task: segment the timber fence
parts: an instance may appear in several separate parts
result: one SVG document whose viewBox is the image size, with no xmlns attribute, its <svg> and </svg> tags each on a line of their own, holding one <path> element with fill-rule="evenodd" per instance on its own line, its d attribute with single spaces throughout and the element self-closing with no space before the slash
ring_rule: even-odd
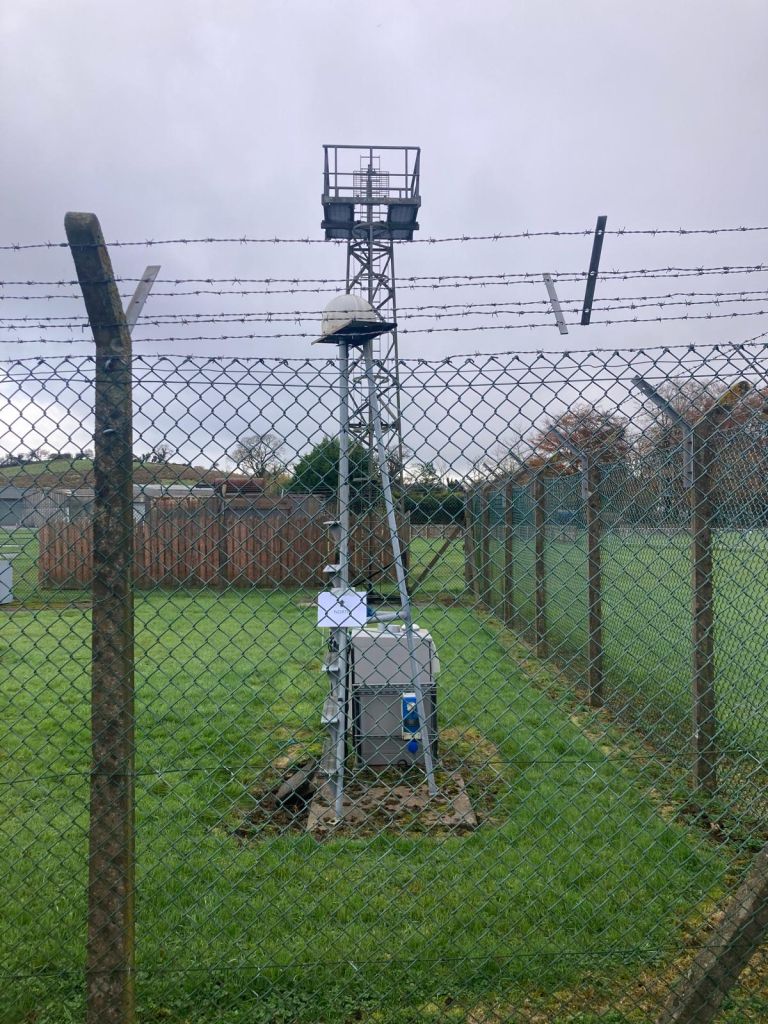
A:
<svg viewBox="0 0 768 1024">
<path fill-rule="evenodd" d="M 261 498 L 168 500 L 154 504 L 134 529 L 133 585 L 137 588 L 200 586 L 227 587 L 325 586 L 323 571 L 332 554 L 326 522 L 337 514 L 336 502 L 316 495 L 301 495 L 299 500 Z M 49 522 L 39 530 L 39 585 L 44 588 L 79 589 L 90 588 L 93 578 L 93 532 L 91 520 L 81 517 L 71 523 Z M 353 579 L 376 578 L 390 582 L 393 577 L 384 517 L 369 515 L 354 518 L 351 540 L 351 570 Z M 405 519 L 400 519 L 400 530 L 407 548 L 409 532 Z"/>
</svg>

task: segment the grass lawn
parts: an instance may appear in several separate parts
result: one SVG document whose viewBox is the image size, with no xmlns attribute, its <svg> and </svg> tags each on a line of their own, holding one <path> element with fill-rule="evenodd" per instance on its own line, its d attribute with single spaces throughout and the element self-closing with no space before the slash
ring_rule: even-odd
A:
<svg viewBox="0 0 768 1024">
<path fill-rule="evenodd" d="M 464 569 L 464 548 L 463 539 L 452 542 L 433 566 L 424 580 L 418 587 L 418 595 L 433 595 L 439 593 L 461 594 L 466 588 Z M 444 545 L 444 539 L 430 539 L 414 538 L 409 545 L 410 559 L 409 573 L 412 587 L 419 581 L 434 559 L 441 551 Z"/>
<path fill-rule="evenodd" d="M 691 708 L 691 610 L 689 541 L 687 535 L 625 537 L 608 533 L 603 540 L 603 610 L 607 702 L 616 710 L 626 706 L 629 716 L 644 724 L 655 745 L 676 750 L 684 749 L 689 741 Z M 737 755 L 745 750 L 764 759 L 768 753 L 768 536 L 756 530 L 747 536 L 724 531 L 715 535 L 714 560 L 716 677 L 721 746 Z M 586 547 L 583 541 L 548 541 L 545 547 L 547 578 L 547 631 L 553 655 L 566 662 L 584 657 L 587 635 Z M 533 543 L 515 538 L 514 598 L 522 623 L 534 623 Z M 491 555 L 495 568 L 494 600 L 500 605 L 501 543 L 492 540 Z"/>
<path fill-rule="evenodd" d="M 45 459 L 38 462 L 26 462 L 20 465 L 0 467 L 0 486 L 7 484 L 19 479 L 23 481 L 22 486 L 32 486 L 43 476 L 49 486 L 64 485 L 68 477 L 72 477 L 76 485 L 80 483 L 84 475 L 93 470 L 93 464 L 91 459 L 81 459 L 65 458 L 63 459 Z"/>
<path fill-rule="evenodd" d="M 440 717 L 447 743 L 479 748 L 496 780 L 486 803 L 481 828 L 466 836 L 394 835 L 317 841 L 304 835 L 255 832 L 247 842 L 236 842 L 231 831 L 253 804 L 252 789 L 270 775 L 275 758 L 288 763 L 319 747 L 323 641 L 300 592 L 200 592 L 137 594 L 137 916 L 139 1021 L 182 1024 L 396 1022 L 467 1019 L 464 1009 L 502 995 L 508 1007 L 530 994 L 557 993 L 588 976 L 605 980 L 652 965 L 679 947 L 679 925 L 722 885 L 726 860 L 695 833 L 659 815 L 640 773 L 587 740 L 566 711 L 531 684 L 486 622 L 468 608 L 433 605 L 419 609 L 417 621 L 433 630 L 441 660 Z M 0 620 L 0 774 L 0 784 L 0 926 L 4 971 L 26 976 L 0 986 L 0 1021 L 51 1024 L 81 1020 L 86 868 L 89 614 L 78 607 L 6 613 Z"/>
</svg>

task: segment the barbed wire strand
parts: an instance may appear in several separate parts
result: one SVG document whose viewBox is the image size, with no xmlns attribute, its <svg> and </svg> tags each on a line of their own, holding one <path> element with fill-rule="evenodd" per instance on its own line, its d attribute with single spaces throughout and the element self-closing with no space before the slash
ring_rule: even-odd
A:
<svg viewBox="0 0 768 1024">
<path fill-rule="evenodd" d="M 585 348 L 573 347 L 563 350 L 545 348 L 505 350 L 484 353 L 476 350 L 431 358 L 400 358 L 397 362 L 407 367 L 413 365 L 431 365 L 436 367 L 454 368 L 461 362 L 475 364 L 477 359 L 492 361 L 505 357 L 519 358 L 529 356 L 545 359 L 576 360 L 582 357 L 593 357 L 604 359 L 606 355 L 625 358 L 652 353 L 655 360 L 671 353 L 685 350 L 694 353 L 703 347 L 718 354 L 726 350 L 736 351 L 754 345 L 768 337 L 767 330 L 743 339 L 714 341 L 703 346 L 701 342 L 660 343 L 597 348 L 590 346 Z M 324 364 L 335 369 L 337 365 L 336 356 L 256 356 L 245 354 L 238 354 L 225 357 L 230 363 L 243 365 L 243 371 L 253 365 L 316 366 Z M 169 353 L 133 353 L 133 364 L 167 361 L 175 365 L 174 370 L 184 370 L 184 363 L 190 363 L 190 372 L 196 372 L 203 364 L 220 365 L 220 357 L 173 352 Z M 0 359 L 0 365 L 7 367 L 23 367 L 30 373 L 36 368 L 56 359 L 57 364 L 74 361 L 95 365 L 95 355 L 91 353 L 73 355 L 37 355 Z M 768 349 L 767 341 L 758 346 L 763 350 Z M 35 372 L 34 381 L 40 379 Z"/>
<path fill-rule="evenodd" d="M 696 274 L 754 272 L 768 270 L 768 263 L 713 266 L 700 265 L 692 267 L 672 266 L 649 268 L 606 268 L 600 272 L 601 279 L 628 274 L 644 276 L 679 272 Z M 203 278 L 189 277 L 157 278 L 155 283 L 180 284 L 198 283 L 205 284 L 225 283 L 230 284 L 252 283 L 271 284 L 333 284 L 343 286 L 345 281 L 339 277 L 327 278 L 298 277 L 280 278 L 251 278 L 239 276 L 218 278 L 208 276 Z M 515 279 L 532 280 L 541 285 L 542 271 L 508 271 L 494 273 L 488 272 L 472 274 L 448 273 L 421 275 L 403 275 L 398 277 L 398 283 L 429 282 L 450 283 L 456 281 L 504 280 Z M 66 287 L 80 287 L 77 279 L 25 279 L 0 279 L 0 287 L 13 286 L 41 287 L 45 286 Z M 139 283 L 144 277 L 99 277 L 88 283 L 98 284 Z M 561 280 L 569 275 L 584 281 L 588 275 L 587 270 L 551 271 L 551 278 Z"/>
<path fill-rule="evenodd" d="M 308 245 L 323 244 L 346 245 L 348 240 L 304 237 L 258 237 L 242 235 L 238 236 L 209 236 L 135 240 L 110 240 L 105 243 L 109 248 L 130 247 L 151 247 L 169 245 L 194 245 L 233 244 L 237 245 L 270 244 L 274 245 L 293 244 Z M 525 230 L 513 232 L 495 232 L 487 234 L 464 234 L 448 236 L 432 236 L 403 241 L 399 244 L 434 244 L 479 241 L 497 241 L 554 237 L 591 237 L 594 233 L 594 227 L 579 229 Z M 619 237 L 626 236 L 690 236 L 757 233 L 768 231 L 768 226 L 742 226 L 691 228 L 650 228 L 640 229 L 622 228 L 606 230 L 605 234 Z M 22 251 L 36 249 L 68 248 L 68 241 L 40 241 L 42 242 L 0 244 L 0 251 Z M 100 247 L 99 243 L 92 243 L 90 247 Z"/>
<path fill-rule="evenodd" d="M 207 323 L 302 323 L 322 317 L 322 311 L 289 311 L 220 312 L 145 315 L 139 318 L 134 328 Z M 529 303 L 505 303 L 451 304 L 460 308 L 451 309 L 447 306 L 400 307 L 402 315 L 398 314 L 398 324 L 412 320 L 428 318 L 436 319 L 492 316 L 535 316 L 540 314 L 540 309 L 509 309 L 505 307 L 526 305 L 547 306 L 549 300 L 535 300 Z M 752 297 L 672 300 L 632 301 L 615 304 L 596 304 L 592 306 L 593 313 L 653 308 L 694 307 L 764 301 L 768 292 L 762 291 Z M 39 329 L 46 330 L 59 327 L 70 330 L 86 330 L 90 326 L 87 317 L 79 316 L 46 317 L 0 317 L 0 330 L 10 331 Z M 561 300 L 562 312 L 576 314 L 580 312 L 580 299 Z M 110 324 L 103 327 L 114 327 L 119 325 Z"/>
<path fill-rule="evenodd" d="M 269 334 L 250 333 L 203 335 L 175 335 L 145 338 L 133 338 L 134 344 L 153 344 L 171 342 L 211 342 L 284 339 L 289 338 L 316 338 L 318 332 L 277 332 Z M 743 312 L 692 314 L 669 316 L 618 318 L 603 320 L 591 320 L 591 326 L 610 326 L 643 323 L 656 323 L 695 320 L 709 320 L 768 315 L 768 308 Z M 400 328 L 398 334 L 464 333 L 471 332 L 549 328 L 553 326 L 551 321 L 533 323 L 513 324 L 485 324 L 462 327 L 438 327 Z M 27 338 L 10 338 L 2 340 L 2 344 L 53 344 L 60 345 L 79 344 L 86 339 L 60 338 L 31 339 Z M 567 325 L 573 327 L 580 325 L 573 321 Z"/>
</svg>

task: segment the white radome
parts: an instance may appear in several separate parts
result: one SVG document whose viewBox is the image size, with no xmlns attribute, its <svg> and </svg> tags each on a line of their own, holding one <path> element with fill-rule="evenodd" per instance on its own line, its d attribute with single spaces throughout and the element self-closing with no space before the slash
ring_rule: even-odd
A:
<svg viewBox="0 0 768 1024">
<path fill-rule="evenodd" d="M 342 294 L 332 299 L 326 306 L 322 316 L 322 323 L 321 336 L 325 338 L 333 334 L 354 320 L 361 321 L 374 321 L 378 319 L 372 306 L 360 296 L 353 294 Z"/>
</svg>

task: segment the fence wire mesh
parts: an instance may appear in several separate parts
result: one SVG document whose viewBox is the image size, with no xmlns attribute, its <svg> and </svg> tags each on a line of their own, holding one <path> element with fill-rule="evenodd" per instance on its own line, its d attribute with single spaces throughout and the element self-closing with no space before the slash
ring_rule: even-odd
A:
<svg viewBox="0 0 768 1024">
<path fill-rule="evenodd" d="M 132 493 L 135 704 L 136 991 L 139 1021 L 218 1022 L 639 1022 L 658 1020 L 696 956 L 724 947 L 722 905 L 742 882 L 766 840 L 765 769 L 768 750 L 768 364 L 763 343 L 611 352 L 483 356 L 400 361 L 403 460 L 392 469 L 427 711 L 414 725 L 402 629 L 387 623 L 350 629 L 345 799 L 338 821 L 325 797 L 324 748 L 331 630 L 318 628 L 318 592 L 326 590 L 336 547 L 329 524 L 338 517 L 338 364 L 333 360 L 134 356 Z M 95 360 L 73 355 L 12 361 L 2 367 L 4 458 L 0 471 L 0 765 L 3 974 L 0 1019 L 50 1024 L 84 1019 L 89 824 L 91 636 L 95 487 L 93 455 Z M 380 480 L 364 447 L 352 447 L 351 569 L 375 619 L 400 608 Z M 724 1007 L 723 1021 L 767 1019 L 766 958 L 759 951 Z M 427 793 L 420 731 L 429 721 L 438 795 Z"/>
</svg>

